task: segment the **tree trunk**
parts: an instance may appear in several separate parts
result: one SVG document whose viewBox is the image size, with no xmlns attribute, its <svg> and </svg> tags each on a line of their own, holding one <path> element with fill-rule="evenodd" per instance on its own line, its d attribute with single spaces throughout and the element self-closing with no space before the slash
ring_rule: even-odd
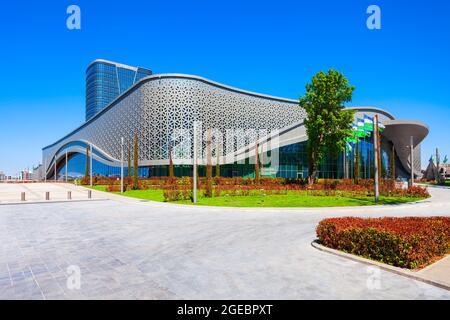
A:
<svg viewBox="0 0 450 320">
<path fill-rule="evenodd" d="M 127 177 L 131 177 L 131 148 L 129 140 L 128 143 L 128 147 L 127 164 Z"/>
<path fill-rule="evenodd" d="M 89 149 L 87 145 L 86 146 L 86 161 L 85 170 L 85 174 L 86 182 L 89 175 Z M 56 171 L 55 174 L 56 176 Z"/>
<path fill-rule="evenodd" d="M 316 178 L 317 170 L 316 156 L 314 151 L 311 151 L 311 153 L 309 157 L 308 166 L 308 184 L 310 185 L 314 184 L 315 178 Z"/>
<path fill-rule="evenodd" d="M 205 197 L 212 197 L 212 153 L 211 142 L 212 144 L 211 137 L 211 129 L 208 129 L 207 143 L 206 150 L 207 163 L 206 168 L 206 182 L 205 193 Z"/>
<path fill-rule="evenodd" d="M 392 145 L 391 157 L 390 166 L 391 164 L 390 173 L 391 179 L 394 180 L 396 179 L 395 168 L 395 148 L 393 144 Z"/>
<path fill-rule="evenodd" d="M 133 174 L 134 172 L 133 186 L 136 191 L 138 188 L 138 139 L 137 134 L 135 134 L 134 140 L 134 167 Z"/>
<path fill-rule="evenodd" d="M 359 140 L 356 144 L 355 152 L 355 156 L 354 173 L 354 180 L 355 184 L 358 184 L 358 181 L 360 177 L 360 163 L 359 146 Z"/>
<path fill-rule="evenodd" d="M 172 180 L 174 177 L 174 168 L 172 156 L 172 147 L 170 144 L 169 149 L 169 176 Z"/>
<path fill-rule="evenodd" d="M 260 174 L 259 171 L 259 144 L 257 140 L 255 148 L 255 182 L 258 183 L 259 183 Z"/>
<path fill-rule="evenodd" d="M 217 146 L 216 153 L 217 153 L 216 170 L 216 177 L 219 178 L 220 176 L 220 146 L 218 141 Z"/>
</svg>

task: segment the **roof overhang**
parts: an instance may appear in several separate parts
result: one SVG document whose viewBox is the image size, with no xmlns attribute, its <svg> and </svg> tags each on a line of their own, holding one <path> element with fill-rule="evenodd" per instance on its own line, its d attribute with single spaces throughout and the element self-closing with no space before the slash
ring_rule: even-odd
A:
<svg viewBox="0 0 450 320">
<path fill-rule="evenodd" d="M 425 138 L 429 132 L 428 126 L 423 123 L 418 121 L 402 120 L 392 120 L 384 123 L 385 129 L 382 133 L 382 135 L 391 141 L 394 145 L 397 154 L 404 167 L 407 171 L 411 172 L 410 152 L 411 136 L 413 141 L 413 148 L 416 148 Z"/>
</svg>

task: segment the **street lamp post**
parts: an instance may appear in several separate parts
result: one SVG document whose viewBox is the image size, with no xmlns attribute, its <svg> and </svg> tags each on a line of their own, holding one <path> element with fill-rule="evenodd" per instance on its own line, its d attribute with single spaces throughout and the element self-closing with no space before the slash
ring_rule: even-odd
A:
<svg viewBox="0 0 450 320">
<path fill-rule="evenodd" d="M 57 180 L 57 158 L 55 154 L 55 159 L 54 157 L 55 162 L 54 166 L 55 176 L 55 183 Z"/>
<path fill-rule="evenodd" d="M 123 193 L 124 185 L 124 139 L 125 138 L 121 137 L 121 193 Z"/>
</svg>

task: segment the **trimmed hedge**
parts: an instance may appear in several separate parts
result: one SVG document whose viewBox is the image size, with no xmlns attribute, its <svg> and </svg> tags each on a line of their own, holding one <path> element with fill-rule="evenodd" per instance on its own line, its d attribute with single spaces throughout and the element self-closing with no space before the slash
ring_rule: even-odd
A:
<svg viewBox="0 0 450 320">
<path fill-rule="evenodd" d="M 316 232 L 320 243 L 328 247 L 382 262 L 395 266 L 412 269 L 425 266 L 434 260 L 450 252 L 450 217 L 416 217 L 394 218 L 390 217 L 380 218 L 360 218 L 346 217 L 344 218 L 331 218 L 322 220 L 317 227 Z"/>
</svg>

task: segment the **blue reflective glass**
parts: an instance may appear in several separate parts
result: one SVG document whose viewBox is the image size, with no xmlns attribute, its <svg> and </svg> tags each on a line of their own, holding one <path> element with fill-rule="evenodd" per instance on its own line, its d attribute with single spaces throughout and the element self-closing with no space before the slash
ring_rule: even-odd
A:
<svg viewBox="0 0 450 320">
<path fill-rule="evenodd" d="M 109 105 L 115 99 L 126 91 L 138 81 L 144 77 L 152 74 L 152 71 L 144 68 L 138 68 L 137 71 L 130 69 L 120 67 L 116 67 L 116 65 L 104 62 L 96 62 L 89 67 L 86 73 L 86 122 L 97 113 Z"/>
</svg>

